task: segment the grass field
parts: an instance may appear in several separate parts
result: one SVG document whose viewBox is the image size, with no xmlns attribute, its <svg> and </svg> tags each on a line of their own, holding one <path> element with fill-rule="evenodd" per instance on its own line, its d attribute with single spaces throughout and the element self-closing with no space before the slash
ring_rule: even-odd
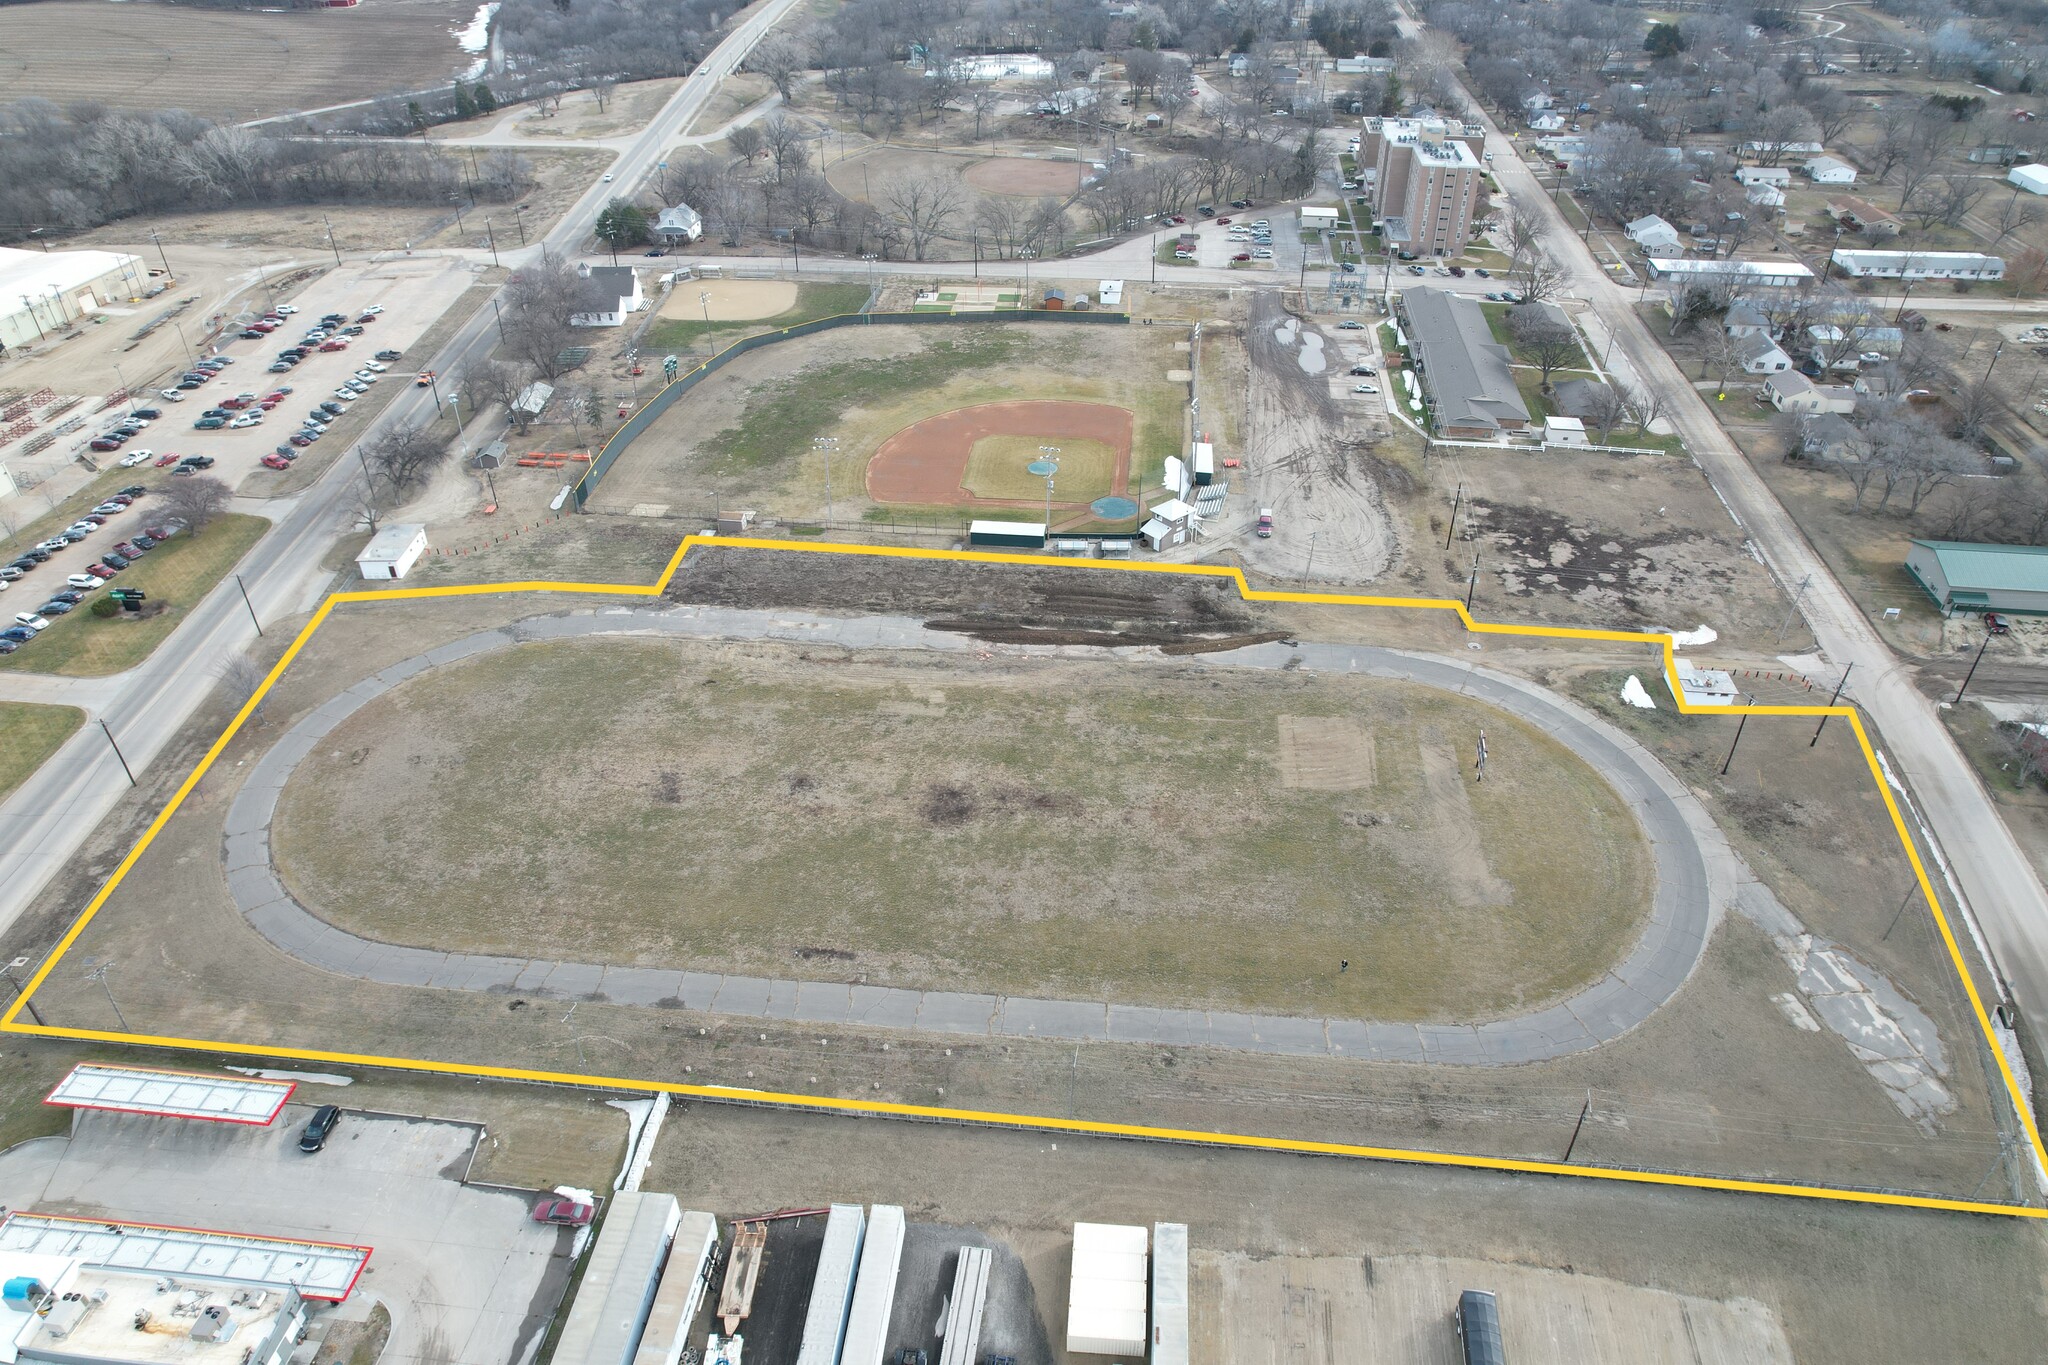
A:
<svg viewBox="0 0 2048 1365">
<path fill-rule="evenodd" d="M 7 702 L 0 704 L 0 800 L 9 795 L 74 733 L 84 721 L 84 713 L 74 707 Z"/>
<path fill-rule="evenodd" d="M 644 640 L 533 645 L 424 674 L 346 721 L 303 763 L 282 797 L 273 839 L 287 882 L 332 923 L 380 939 L 511 955 L 551 954 L 896 985 L 1402 1019 L 1483 1017 L 1554 997 L 1599 975 L 1631 947 L 1653 880 L 1638 828 L 1618 796 L 1572 755 L 1520 722 L 1450 694 L 1380 681 L 1160 674 L 1078 662 L 1014 670 L 941 667 L 928 657 L 822 661 L 777 650 Z M 1462 775 L 1462 751 L 1483 724 L 1493 755 L 1484 786 Z M 1173 741 L 1199 715 L 1200 742 Z"/>
<path fill-rule="evenodd" d="M 63 106 L 84 98 L 118 108 L 179 108 L 215 118 L 253 119 L 442 83 L 469 63 L 452 34 L 475 14 L 474 0 L 383 0 L 375 5 L 304 10 L 235 10 L 153 5 L 144 10 L 86 0 L 50 0 L 0 8 L 0 87 L 9 99 L 41 96 Z"/>
<path fill-rule="evenodd" d="M 654 322 L 644 335 L 641 348 L 646 353 L 703 349 L 714 352 L 745 337 L 784 328 L 825 317 L 858 313 L 866 304 L 870 292 L 865 284 L 807 284 L 798 285 L 798 302 L 787 311 L 770 318 L 738 321 L 666 318 Z M 679 295 L 689 300 L 692 283 L 686 280 L 677 286 Z"/>
<path fill-rule="evenodd" d="M 963 486 L 980 498 L 1017 500 L 1044 496 L 1046 489 L 1044 477 L 1026 472 L 1028 464 L 1043 459 L 1039 438 L 1013 435 L 987 437 L 975 443 L 967 463 Z M 1054 496 L 1061 502 L 1091 501 L 1112 492 L 1116 453 L 1106 442 L 1070 438 L 1060 443 Z"/>
<path fill-rule="evenodd" d="M 269 527 L 267 518 L 231 513 L 218 518 L 197 535 L 179 536 L 147 554 L 119 577 L 118 586 L 143 589 L 152 605 L 166 608 L 139 618 L 96 618 L 83 603 L 78 611 L 56 619 L 32 644 L 0 660 L 0 668 L 87 678 L 120 672 L 142 661 L 172 632 L 194 605 L 213 589 Z"/>
</svg>

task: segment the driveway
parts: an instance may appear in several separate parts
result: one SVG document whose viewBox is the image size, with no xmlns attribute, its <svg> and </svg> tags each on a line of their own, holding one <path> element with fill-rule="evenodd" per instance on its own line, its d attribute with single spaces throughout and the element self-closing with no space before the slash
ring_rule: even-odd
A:
<svg viewBox="0 0 2048 1365">
<path fill-rule="evenodd" d="M 310 1158 L 296 1151 L 297 1136 L 312 1108 L 294 1103 L 268 1128 L 80 1111 L 70 1137 L 35 1140 L 0 1153 L 0 1202 L 13 1208 L 366 1245 L 374 1250 L 352 1300 L 365 1294 L 386 1305 L 394 1322 L 384 1361 L 454 1365 L 505 1365 L 532 1350 L 567 1281 L 569 1230 L 533 1226 L 526 1194 L 461 1185 L 478 1129 L 444 1121 L 346 1114 L 326 1150 Z"/>
</svg>

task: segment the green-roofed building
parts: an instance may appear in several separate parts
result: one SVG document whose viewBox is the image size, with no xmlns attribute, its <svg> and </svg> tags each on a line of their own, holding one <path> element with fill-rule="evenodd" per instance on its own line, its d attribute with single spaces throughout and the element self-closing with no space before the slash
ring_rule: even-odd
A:
<svg viewBox="0 0 2048 1365">
<path fill-rule="evenodd" d="M 1992 611 L 2016 614 L 2048 615 L 2048 547 L 2004 545 L 1914 539 L 1906 560 L 1907 571 L 1945 614 Z"/>
</svg>

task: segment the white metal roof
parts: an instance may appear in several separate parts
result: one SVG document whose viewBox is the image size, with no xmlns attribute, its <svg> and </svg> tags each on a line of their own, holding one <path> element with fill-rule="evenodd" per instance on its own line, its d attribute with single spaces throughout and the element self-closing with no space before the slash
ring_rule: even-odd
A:
<svg viewBox="0 0 2048 1365">
<path fill-rule="evenodd" d="M 129 266 L 135 266 L 140 274 L 138 258 L 129 254 L 95 250 L 46 252 L 0 247 L 0 301 L 16 300 L 19 294 L 40 295 L 53 288 L 61 292 L 85 285 Z"/>
<path fill-rule="evenodd" d="M 554 1359 L 562 1365 L 627 1365 L 634 1357 L 655 1296 L 661 1267 L 683 1214 L 674 1195 L 656 1192 L 621 1192 L 613 1195 L 557 1343 Z"/>
<path fill-rule="evenodd" d="M 410 551 L 416 542 L 424 539 L 426 533 L 424 523 L 393 523 L 380 528 L 357 557 L 357 562 L 391 562 L 401 558 Z"/>
<path fill-rule="evenodd" d="M 80 1063 L 46 1096 L 45 1103 L 76 1108 L 196 1119 L 262 1126 L 273 1122 L 295 1089 L 296 1083 L 159 1069 Z"/>
<path fill-rule="evenodd" d="M 370 1247 L 61 1216 L 19 1211 L 0 1224 L 0 1251 L 74 1257 L 90 1265 L 175 1277 L 183 1275 L 275 1288 L 294 1287 L 303 1297 L 338 1302 L 347 1297 L 372 1253 Z"/>
</svg>

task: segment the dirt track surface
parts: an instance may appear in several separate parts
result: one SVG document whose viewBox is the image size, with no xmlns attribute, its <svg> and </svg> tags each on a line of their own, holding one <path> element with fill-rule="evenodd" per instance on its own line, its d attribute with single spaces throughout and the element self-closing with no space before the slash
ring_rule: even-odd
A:
<svg viewBox="0 0 2048 1365">
<path fill-rule="evenodd" d="M 1118 496 L 1128 492 L 1134 422 L 1131 410 L 1103 404 L 1039 401 L 988 403 L 959 409 L 920 421 L 884 441 L 867 467 L 865 482 L 869 496 L 878 502 L 917 505 L 953 505 L 1000 500 L 975 497 L 964 485 L 968 461 L 976 443 L 991 436 L 1017 435 L 1046 440 L 1092 440 L 1113 448 L 1116 456 L 1110 491 Z M 1086 503 L 1054 503 L 1055 507 L 1085 509 Z M 1006 505 L 1034 505 L 1012 500 Z"/>
<path fill-rule="evenodd" d="M 968 185 L 984 193 L 1032 197 L 1048 195 L 1070 195 L 1080 187 L 1081 165 L 1073 161 L 1050 161 L 1019 157 L 999 157 L 979 162 L 964 171 L 963 178 Z"/>
<path fill-rule="evenodd" d="M 1246 633 L 1263 624 L 1231 584 L 1170 575 L 1093 573 L 1048 564 L 1045 568 L 802 555 L 748 549 L 696 549 L 687 557 L 666 592 L 677 601 L 741 607 L 797 607 L 944 618 L 950 629 L 1031 627 L 1136 634 L 1180 638 Z"/>
</svg>

